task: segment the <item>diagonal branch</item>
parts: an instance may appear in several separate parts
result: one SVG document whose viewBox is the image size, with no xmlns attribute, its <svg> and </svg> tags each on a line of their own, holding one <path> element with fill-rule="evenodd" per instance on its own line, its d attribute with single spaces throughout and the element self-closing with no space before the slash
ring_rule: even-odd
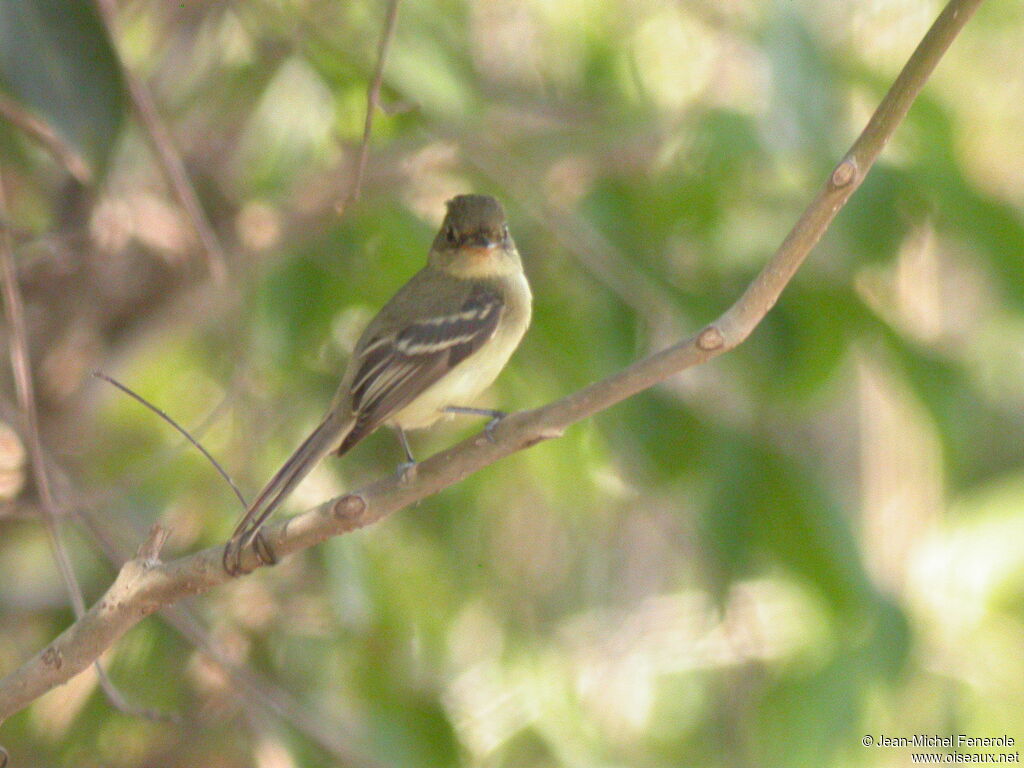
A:
<svg viewBox="0 0 1024 768">
<path fill-rule="evenodd" d="M 951 0 L 923 39 L 846 157 L 839 163 L 769 262 L 736 302 L 698 334 L 583 389 L 540 408 L 511 415 L 495 428 L 493 442 L 479 434 L 421 463 L 410 483 L 390 476 L 267 529 L 265 537 L 276 553 L 283 556 L 312 546 L 328 538 L 363 527 L 454 484 L 507 455 L 560 435 L 567 427 L 691 367 L 710 360 L 743 342 L 768 312 L 842 206 L 857 189 L 950 44 L 983 0 Z M 218 546 L 166 563 L 132 561 L 123 568 L 105 595 L 79 620 L 0 683 L 0 721 L 80 671 L 142 618 L 183 598 L 208 590 L 230 579 L 221 566 L 222 548 Z M 254 553 L 246 551 L 242 567 L 253 568 L 259 565 Z"/>
<path fill-rule="evenodd" d="M 168 414 L 122 383 L 100 371 L 94 371 L 93 376 L 107 382 L 145 407 L 174 429 L 181 435 L 207 459 L 222 478 L 231 488 L 244 511 L 247 506 L 246 500 L 234 481 L 221 465 L 204 446 Z"/>
<path fill-rule="evenodd" d="M 122 54 L 118 53 L 118 59 L 133 106 L 157 157 L 168 183 L 183 209 L 198 239 L 210 273 L 216 283 L 223 283 L 227 276 L 226 258 L 222 247 L 203 209 L 180 156 L 175 148 L 171 133 L 161 118 L 151 93 L 145 82 L 125 64 Z M 95 0 L 115 50 L 117 9 L 115 0 Z"/>
<path fill-rule="evenodd" d="M 369 153 L 369 146 L 375 114 L 378 109 L 386 59 L 396 30 L 399 0 L 389 0 L 384 26 L 378 48 L 377 64 L 367 92 L 367 105 L 364 123 L 364 131 L 357 158 L 354 179 L 346 199 L 337 206 L 339 212 L 344 211 L 349 205 L 358 200 L 360 196 Z"/>
<path fill-rule="evenodd" d="M 229 659 L 192 610 L 187 605 L 177 604 L 160 611 L 161 619 L 230 677 L 236 699 L 253 717 L 257 714 L 276 716 L 335 758 L 337 764 L 353 768 L 384 768 L 369 753 L 359 747 L 359 737 L 353 725 L 342 718 L 311 709 L 289 691 L 240 662 Z M 109 498 L 87 504 L 81 502 L 83 491 L 75 487 L 69 476 L 50 453 L 43 456 L 55 489 L 63 493 L 55 494 L 59 513 L 80 520 L 98 548 L 117 570 L 132 558 L 133 543 L 144 538 L 146 529 L 132 518 L 114 519 L 96 509 L 109 507 Z M 0 420 L 15 421 L 21 412 L 0 398 Z M 195 441 L 223 409 L 218 405 L 190 435 Z M 36 505 L 24 513 L 26 519 L 38 521 L 42 512 Z M 0 746 L 0 768 L 4 768 L 2 748 Z M 130 715 L 137 712 L 129 708 L 123 710 Z M 184 432 L 176 423 L 175 428 Z"/>
<path fill-rule="evenodd" d="M 80 183 L 87 184 L 92 180 L 92 170 L 81 155 L 58 135 L 49 124 L 7 96 L 0 94 L 0 116 L 35 140 L 70 174 Z"/>
<path fill-rule="evenodd" d="M 25 313 L 14 260 L 13 247 L 9 231 L 5 227 L 0 233 L 0 271 L 5 314 L 10 330 L 9 352 L 13 371 L 17 398 L 23 421 L 33 477 L 40 499 L 43 520 L 56 563 L 77 620 L 81 619 L 86 610 L 83 594 L 62 539 L 58 521 L 60 513 L 51 488 L 38 427 L 38 414 L 32 378 Z M 114 685 L 97 657 L 93 662 L 101 686 L 112 706 L 128 714 L 134 714 L 151 719 L 169 719 L 170 716 L 153 710 L 133 708 Z M 0 170 L 0 219 L 7 219 L 6 194 Z"/>
<path fill-rule="evenodd" d="M 358 739 L 351 725 L 342 720 L 307 706 L 288 691 L 263 677 L 243 663 L 234 662 L 223 653 L 193 612 L 186 605 L 172 605 L 159 612 L 163 621 L 210 659 L 231 678 L 235 695 L 243 706 L 256 712 L 274 715 L 290 725 L 326 752 L 333 755 L 338 764 L 355 768 L 384 768 L 374 758 L 358 746 Z M 129 560 L 121 542 L 139 534 L 138 526 L 129 520 L 111 523 L 91 509 L 81 508 L 77 512 L 109 560 L 118 568 Z"/>
</svg>

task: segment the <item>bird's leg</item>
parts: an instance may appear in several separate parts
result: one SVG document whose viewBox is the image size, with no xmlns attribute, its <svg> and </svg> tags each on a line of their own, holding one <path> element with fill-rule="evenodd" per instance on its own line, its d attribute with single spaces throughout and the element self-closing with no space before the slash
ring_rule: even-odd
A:
<svg viewBox="0 0 1024 768">
<path fill-rule="evenodd" d="M 488 438 L 491 442 L 495 442 L 493 431 L 500 421 L 508 415 L 506 412 L 500 410 L 458 406 L 447 406 L 444 410 L 448 413 L 454 414 L 488 416 L 490 419 L 485 427 L 485 432 Z"/>
<path fill-rule="evenodd" d="M 397 470 L 397 474 L 400 480 L 404 482 L 412 480 L 415 476 L 417 463 L 411 451 L 407 437 L 402 427 L 395 425 L 395 432 L 405 455 L 406 461 L 398 465 Z"/>
</svg>

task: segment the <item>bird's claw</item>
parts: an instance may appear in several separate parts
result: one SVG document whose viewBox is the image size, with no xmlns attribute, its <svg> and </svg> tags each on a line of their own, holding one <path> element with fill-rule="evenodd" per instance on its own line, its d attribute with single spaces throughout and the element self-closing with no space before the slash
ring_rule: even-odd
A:
<svg viewBox="0 0 1024 768">
<path fill-rule="evenodd" d="M 508 414 L 503 412 L 496 412 L 495 414 L 486 425 L 484 429 L 485 434 L 488 440 L 492 443 L 496 442 L 496 439 L 494 435 L 494 429 L 506 418 Z"/>
<path fill-rule="evenodd" d="M 417 472 L 418 462 L 414 461 L 407 461 L 399 464 L 396 469 L 396 475 L 400 483 L 408 483 L 415 479 Z"/>
</svg>

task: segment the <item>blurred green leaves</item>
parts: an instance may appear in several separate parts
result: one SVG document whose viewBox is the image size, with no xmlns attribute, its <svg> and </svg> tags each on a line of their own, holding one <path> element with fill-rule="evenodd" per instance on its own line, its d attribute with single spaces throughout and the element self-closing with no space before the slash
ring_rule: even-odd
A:
<svg viewBox="0 0 1024 768">
<path fill-rule="evenodd" d="M 718 464 L 710 481 L 712 495 L 703 520 L 706 540 L 725 567 L 730 579 L 760 569 L 763 558 L 787 568 L 810 584 L 814 584 L 838 615 L 855 614 L 871 604 L 872 590 L 855 553 L 855 541 L 847 523 L 825 494 L 782 457 L 737 435 L 729 436 L 713 453 Z"/>
<path fill-rule="evenodd" d="M 67 2 L 63 0 L 0 0 L 0 84 L 27 107 L 37 113 L 89 164 L 94 176 L 102 176 L 107 159 L 115 146 L 125 111 L 125 101 L 119 65 L 103 24 L 91 2 Z"/>
</svg>

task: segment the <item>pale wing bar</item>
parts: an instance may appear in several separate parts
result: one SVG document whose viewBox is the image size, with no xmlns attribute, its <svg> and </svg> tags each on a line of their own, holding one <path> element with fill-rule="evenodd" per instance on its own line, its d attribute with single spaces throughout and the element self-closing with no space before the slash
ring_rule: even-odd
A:
<svg viewBox="0 0 1024 768">
<path fill-rule="evenodd" d="M 394 336 L 373 340 L 363 349 L 361 363 L 352 383 L 352 407 L 357 417 L 356 424 L 340 446 L 339 454 L 345 451 L 402 408 L 486 343 L 495 334 L 504 306 L 500 293 L 484 286 L 477 286 L 456 313 L 414 322 Z"/>
</svg>

